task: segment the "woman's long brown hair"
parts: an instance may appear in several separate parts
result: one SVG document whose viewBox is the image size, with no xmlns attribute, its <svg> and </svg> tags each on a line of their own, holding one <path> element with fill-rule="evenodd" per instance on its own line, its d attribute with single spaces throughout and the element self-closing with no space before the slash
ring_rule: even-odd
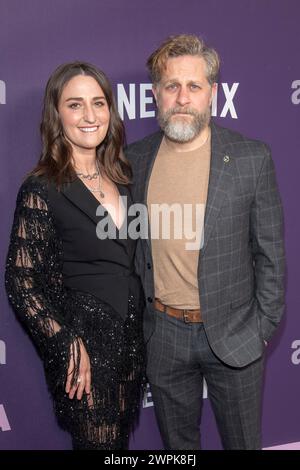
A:
<svg viewBox="0 0 300 470">
<path fill-rule="evenodd" d="M 117 183 L 126 184 L 130 184 L 131 174 L 131 170 L 130 165 L 123 153 L 123 148 L 125 137 L 124 127 L 117 110 L 110 83 L 104 73 L 91 64 L 83 62 L 64 63 L 56 69 L 48 81 L 45 92 L 41 126 L 40 126 L 42 142 L 42 152 L 38 163 L 31 173 L 31 175 L 40 176 L 44 176 L 49 180 L 54 181 L 58 189 L 64 183 L 73 181 L 76 176 L 72 163 L 72 147 L 65 137 L 58 111 L 58 104 L 64 87 L 74 76 L 83 75 L 93 77 L 101 87 L 106 98 L 110 113 L 110 121 L 106 137 L 96 149 L 96 157 L 100 167 L 111 180 Z"/>
</svg>

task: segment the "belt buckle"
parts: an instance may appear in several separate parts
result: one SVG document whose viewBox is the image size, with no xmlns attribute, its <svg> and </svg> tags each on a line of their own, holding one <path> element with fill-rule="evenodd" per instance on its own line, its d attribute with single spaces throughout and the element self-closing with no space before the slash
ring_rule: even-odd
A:
<svg viewBox="0 0 300 470">
<path fill-rule="evenodd" d="M 185 323 L 191 323 L 188 316 L 188 311 L 190 310 L 186 309 L 183 309 L 183 318 Z"/>
</svg>

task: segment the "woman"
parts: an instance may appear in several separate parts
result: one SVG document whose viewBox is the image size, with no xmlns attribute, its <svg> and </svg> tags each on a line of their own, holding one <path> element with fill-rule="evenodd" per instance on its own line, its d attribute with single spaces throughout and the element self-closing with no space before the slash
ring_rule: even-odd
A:
<svg viewBox="0 0 300 470">
<path fill-rule="evenodd" d="M 41 127 L 43 147 L 39 162 L 19 190 L 6 268 L 6 287 L 13 308 L 30 333 L 43 358 L 47 382 L 53 397 L 56 414 L 62 427 L 71 432 L 75 449 L 125 449 L 128 445 L 128 437 L 137 417 L 144 366 L 144 350 L 142 334 L 142 299 L 139 280 L 132 270 L 136 242 L 129 237 L 121 237 L 128 224 L 126 205 L 130 207 L 130 167 L 122 152 L 123 138 L 123 126 L 117 112 L 110 84 L 103 73 L 91 64 L 75 62 L 60 66 L 49 79 L 46 89 Z M 106 221 L 114 227 L 116 236 L 108 238 L 99 224 Z M 102 219 L 95 212 L 101 208 Z"/>
</svg>

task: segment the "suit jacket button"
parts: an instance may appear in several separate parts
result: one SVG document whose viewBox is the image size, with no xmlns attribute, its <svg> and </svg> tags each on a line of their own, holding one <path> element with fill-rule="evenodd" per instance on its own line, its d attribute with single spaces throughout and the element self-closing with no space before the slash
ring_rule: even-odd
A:
<svg viewBox="0 0 300 470">
<path fill-rule="evenodd" d="M 147 268 L 150 269 L 151 269 L 151 263 L 148 262 L 147 264 Z"/>
<path fill-rule="evenodd" d="M 147 298 L 147 299 L 149 303 L 152 303 L 153 299 L 150 297 Z"/>
</svg>

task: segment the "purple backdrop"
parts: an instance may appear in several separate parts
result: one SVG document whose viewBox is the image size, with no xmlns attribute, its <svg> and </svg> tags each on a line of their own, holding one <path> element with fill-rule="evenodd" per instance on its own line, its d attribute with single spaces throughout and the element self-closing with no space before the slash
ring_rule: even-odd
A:
<svg viewBox="0 0 300 470">
<path fill-rule="evenodd" d="M 17 190 L 24 175 L 36 162 L 39 152 L 39 123 L 43 90 L 50 74 L 58 64 L 76 59 L 89 61 L 104 69 L 112 81 L 126 125 L 128 142 L 138 139 L 157 128 L 149 85 L 149 81 L 144 64 L 147 57 L 166 35 L 187 32 L 201 35 L 221 53 L 222 69 L 217 102 L 214 107 L 217 122 L 270 143 L 272 148 L 285 210 L 286 245 L 288 265 L 287 309 L 285 320 L 268 349 L 263 408 L 263 443 L 265 447 L 300 440 L 299 409 L 300 378 L 297 366 L 300 362 L 299 275 L 299 235 L 298 204 L 300 192 L 299 175 L 300 165 L 298 156 L 300 145 L 299 121 L 300 105 L 299 28 L 300 4 L 299 0 L 167 0 L 163 1 L 117 0 L 0 0 L 0 151 L 1 233 L 0 254 L 1 258 L 0 331 L 0 449 L 70 449 L 70 439 L 56 424 L 46 386 L 40 361 L 34 348 L 8 306 L 3 286 L 3 268 Z M 130 445 L 134 449 L 161 449 L 161 444 L 149 396 L 143 409 L 140 424 Z M 221 448 L 209 403 L 205 400 L 202 432 L 203 448 Z"/>
</svg>

